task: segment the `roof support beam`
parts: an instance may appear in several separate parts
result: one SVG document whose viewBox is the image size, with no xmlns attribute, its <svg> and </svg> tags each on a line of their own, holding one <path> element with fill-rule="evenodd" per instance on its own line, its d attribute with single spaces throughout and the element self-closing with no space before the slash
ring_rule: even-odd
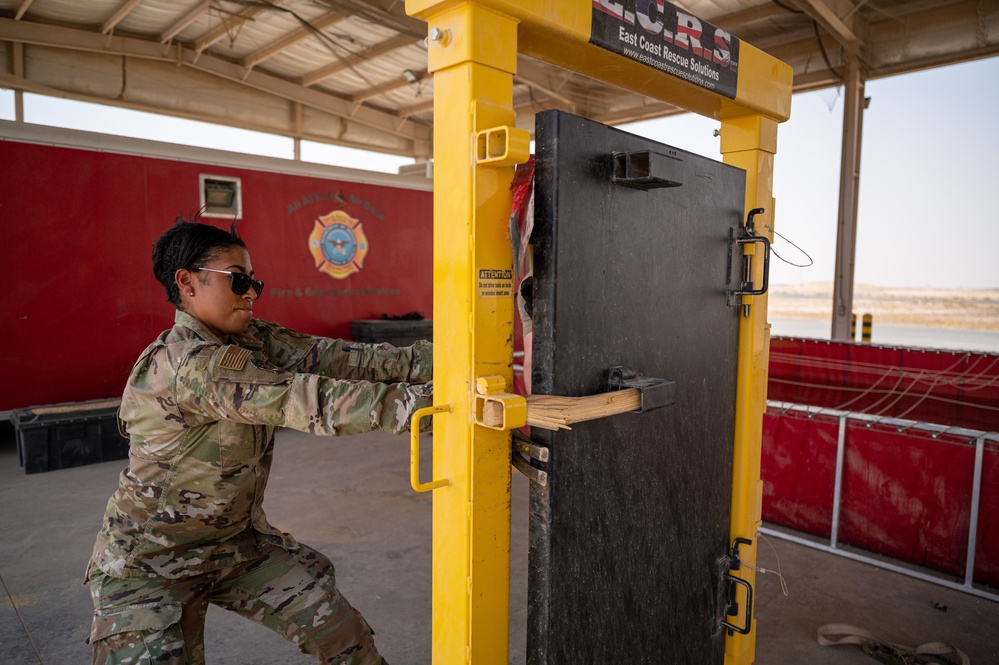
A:
<svg viewBox="0 0 999 665">
<path fill-rule="evenodd" d="M 110 34 L 118 24 L 123 20 L 140 4 L 141 0 L 126 0 L 119 8 L 104 24 L 101 29 L 101 34 Z"/>
<path fill-rule="evenodd" d="M 310 87 L 331 76 L 345 69 L 362 64 L 367 60 L 416 43 L 412 37 L 407 35 L 398 35 L 340 60 L 340 61 L 318 69 L 302 77 L 299 82 L 302 86 Z"/>
<path fill-rule="evenodd" d="M 251 68 L 272 57 L 294 44 L 314 36 L 316 32 L 324 29 L 350 16 L 348 11 L 335 11 L 327 14 L 317 19 L 308 26 L 304 26 L 276 40 L 256 51 L 246 56 L 242 61 L 242 65 L 247 68 Z"/>
<path fill-rule="evenodd" d="M 32 4 L 33 0 L 23 0 L 15 16 L 15 20 L 20 20 L 25 13 Z"/>
<path fill-rule="evenodd" d="M 754 22 L 767 20 L 786 13 L 787 10 L 774 3 L 769 3 L 739 11 L 712 19 L 712 23 L 718 27 L 728 31 L 742 27 Z"/>
<path fill-rule="evenodd" d="M 403 108 L 398 111 L 398 117 L 404 119 L 428 111 L 433 110 L 434 104 L 432 97 L 429 100 Z"/>
<path fill-rule="evenodd" d="M 389 80 L 379 85 L 373 86 L 356 93 L 350 96 L 349 100 L 354 103 L 361 103 L 367 100 L 378 96 L 413 84 L 401 75 L 399 78 Z M 418 81 L 423 79 L 427 74 L 427 70 L 424 69 L 412 72 Z"/>
<path fill-rule="evenodd" d="M 391 0 L 386 8 L 382 6 L 386 2 L 370 2 L 366 0 L 324 0 L 325 5 L 347 9 L 353 14 L 372 22 L 389 28 L 401 34 L 406 34 L 416 39 L 424 39 L 427 34 L 427 27 L 425 22 L 409 16 L 405 11 L 405 3 L 400 0 Z"/>
<path fill-rule="evenodd" d="M 163 32 L 159 37 L 159 43 L 164 44 L 172 40 L 178 34 L 196 20 L 210 8 L 213 0 L 204 0 L 188 12 L 179 20 Z"/>
<path fill-rule="evenodd" d="M 202 53 L 205 49 L 219 41 L 230 33 L 229 31 L 239 27 L 245 22 L 264 12 L 267 8 L 260 6 L 251 6 L 240 12 L 231 18 L 228 22 L 223 18 L 221 24 L 198 38 L 194 43 L 194 50 L 196 54 Z"/>
<path fill-rule="evenodd" d="M 558 85 L 552 85 L 550 78 L 545 72 L 552 73 L 552 69 L 546 69 L 534 61 L 519 57 L 517 65 L 517 73 L 513 81 L 521 83 L 569 106 L 569 111 L 575 113 L 577 105 L 575 101 L 558 91 L 568 80 L 572 74 L 568 72 L 561 72 L 562 80 Z"/>
<path fill-rule="evenodd" d="M 183 60 L 185 65 L 236 82 L 240 82 L 259 90 L 324 111 L 345 119 L 349 119 L 374 128 L 416 141 L 430 141 L 431 129 L 414 123 L 404 123 L 400 126 L 396 117 L 392 114 L 369 108 L 357 110 L 355 105 L 344 99 L 318 90 L 304 89 L 294 83 L 255 70 L 244 78 L 244 71 L 239 65 L 214 58 L 202 56 L 195 63 L 189 51 L 185 51 Z"/>
<path fill-rule="evenodd" d="M 294 83 L 275 76 L 254 71 L 244 78 L 245 70 L 237 63 L 232 63 L 207 55 L 199 55 L 188 48 L 176 44 L 166 47 L 152 41 L 117 36 L 107 37 L 98 33 L 57 26 L 29 23 L 0 18 L 0 40 L 33 44 L 62 49 L 77 50 L 175 63 L 227 79 L 305 106 L 419 143 L 430 144 L 432 130 L 418 123 L 402 121 L 394 114 L 367 108 L 358 109 L 356 104 L 335 95 L 317 90 L 305 89 Z"/>
<path fill-rule="evenodd" d="M 809 15 L 811 15 L 836 37 L 837 41 L 853 55 L 859 55 L 863 44 L 851 28 L 844 23 L 827 3 L 827 0 L 800 0 L 805 9 L 810 9 Z"/>
<path fill-rule="evenodd" d="M 538 91 L 555 100 L 559 101 L 567 106 L 566 110 L 576 114 L 576 104 L 566 97 L 555 92 L 549 88 L 532 80 L 520 75 L 516 75 L 513 82 L 525 85 L 530 88 Z"/>
</svg>

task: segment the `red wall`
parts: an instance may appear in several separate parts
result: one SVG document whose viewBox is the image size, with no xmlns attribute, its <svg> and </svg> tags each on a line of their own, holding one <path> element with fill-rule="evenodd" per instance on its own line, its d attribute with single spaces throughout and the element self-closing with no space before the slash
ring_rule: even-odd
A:
<svg viewBox="0 0 999 665">
<path fill-rule="evenodd" d="M 0 140 L 0 218 L 4 222 L 0 253 L 0 373 L 0 411 L 35 405 L 119 396 L 136 356 L 163 330 L 171 326 L 174 311 L 151 272 L 151 243 L 180 213 L 191 214 L 199 209 L 199 174 L 235 176 L 242 179 L 243 215 L 240 226 L 258 277 L 266 282 L 265 294 L 255 307 L 255 315 L 305 332 L 349 338 L 351 320 L 416 312 L 432 317 L 432 192 L 173 160 Z M 360 271 L 340 281 L 318 271 L 307 244 L 317 218 L 339 208 L 360 221 L 370 246 Z M 226 227 L 227 220 L 205 220 Z"/>
</svg>

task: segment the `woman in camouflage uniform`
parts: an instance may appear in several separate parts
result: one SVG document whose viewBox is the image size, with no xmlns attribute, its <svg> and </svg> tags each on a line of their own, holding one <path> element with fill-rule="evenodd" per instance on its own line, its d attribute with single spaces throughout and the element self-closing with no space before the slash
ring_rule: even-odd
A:
<svg viewBox="0 0 999 665">
<path fill-rule="evenodd" d="M 362 665 L 384 663 L 374 646 L 370 628 L 336 588 L 333 564 L 324 556 L 268 524 L 262 505 L 278 426 L 327 436 L 352 434 L 378 429 L 399 433 L 405 431 L 415 410 L 431 404 L 432 346 L 424 341 L 407 348 L 349 343 L 301 334 L 252 317 L 252 304 L 262 294 L 263 283 L 255 278 L 247 248 L 236 232 L 180 219 L 153 244 L 153 272 L 177 310 L 173 328 L 161 334 L 140 356 L 129 377 L 119 413 L 120 426 L 130 439 L 129 466 L 121 473 L 118 490 L 111 496 L 87 574 L 95 606 L 91 637 L 94 664 L 125 663 L 203 664 L 204 616 L 211 602 L 273 629 L 325 664 Z"/>
</svg>

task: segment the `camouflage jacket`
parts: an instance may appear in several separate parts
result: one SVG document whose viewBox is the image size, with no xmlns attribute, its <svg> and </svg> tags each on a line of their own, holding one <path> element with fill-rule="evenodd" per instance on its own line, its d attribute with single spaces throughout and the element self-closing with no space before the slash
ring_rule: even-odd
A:
<svg viewBox="0 0 999 665">
<path fill-rule="evenodd" d="M 178 310 L 174 327 L 163 334 L 141 354 L 130 375 L 119 412 L 120 425 L 130 440 L 129 466 L 120 474 L 119 487 L 109 501 L 90 565 L 114 577 L 181 577 L 213 570 L 254 557 L 258 540 L 271 540 L 293 550 L 298 547 L 293 538 L 270 525 L 261 506 L 272 460 L 274 433 L 279 426 L 322 435 L 346 435 L 380 429 L 396 433 L 408 430 L 411 413 L 431 403 L 430 385 L 419 385 L 431 379 L 432 347 L 428 341 L 398 349 L 387 344 L 363 344 L 309 336 L 254 318 L 246 332 L 223 343 L 197 319 Z"/>
</svg>

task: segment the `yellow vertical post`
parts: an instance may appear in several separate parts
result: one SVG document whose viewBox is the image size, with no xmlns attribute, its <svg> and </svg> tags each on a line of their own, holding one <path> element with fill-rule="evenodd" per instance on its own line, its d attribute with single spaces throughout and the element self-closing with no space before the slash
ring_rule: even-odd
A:
<svg viewBox="0 0 999 665">
<path fill-rule="evenodd" d="M 769 349 L 769 326 L 766 321 L 768 295 L 743 296 L 743 305 L 749 305 L 749 316 L 742 317 L 740 322 L 733 477 L 732 510 L 730 525 L 730 542 L 737 538 L 752 539 L 752 546 L 740 548 L 740 559 L 755 567 L 757 556 L 757 531 L 761 523 L 762 485 L 760 478 L 760 463 L 763 414 L 766 408 L 767 368 Z M 746 170 L 745 215 L 753 208 L 764 208 L 765 212 L 755 218 L 756 232 L 771 239 L 774 216 L 772 191 L 773 161 L 776 150 L 777 122 L 762 115 L 748 115 L 723 120 L 721 128 L 721 150 L 725 163 Z M 749 635 L 732 634 L 726 639 L 725 665 L 747 665 L 754 661 L 756 631 L 754 619 Z M 755 571 L 744 564 L 737 574 L 755 587 Z M 763 261 L 753 262 L 755 286 L 762 284 Z M 740 618 L 730 618 L 734 623 L 741 622 L 746 610 L 746 598 L 739 596 Z"/>
<path fill-rule="evenodd" d="M 512 87 L 517 55 L 517 21 L 476 3 L 435 0 L 407 0 L 407 12 L 428 22 L 428 65 L 434 76 L 434 372 L 435 404 L 453 404 L 451 413 L 434 416 L 433 478 L 452 480 L 450 485 L 433 491 L 433 663 L 508 663 L 510 512 L 510 432 L 487 429 L 475 423 L 474 400 L 476 377 L 501 376 L 512 386 L 513 327 L 512 252 L 507 227 L 510 213 L 513 161 L 505 150 L 513 131 Z"/>
</svg>

